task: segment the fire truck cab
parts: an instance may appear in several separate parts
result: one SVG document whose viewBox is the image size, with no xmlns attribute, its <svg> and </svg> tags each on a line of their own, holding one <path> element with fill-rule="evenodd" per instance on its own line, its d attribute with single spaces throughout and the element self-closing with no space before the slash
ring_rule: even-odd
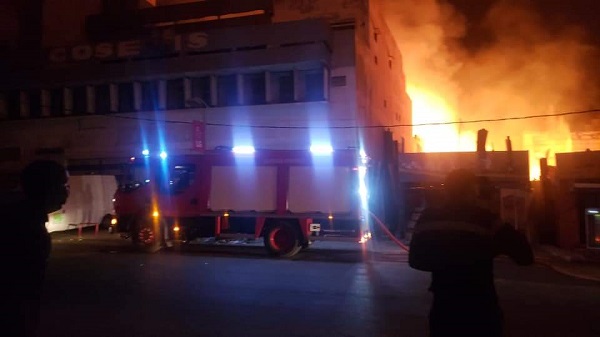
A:
<svg viewBox="0 0 600 337">
<path fill-rule="evenodd" d="M 154 157 L 146 150 L 141 158 L 132 158 L 126 174 L 115 195 L 114 207 L 117 218 L 117 228 L 139 246 L 168 245 L 175 243 L 188 243 L 198 238 L 213 237 L 217 239 L 258 239 L 263 236 L 265 247 L 270 255 L 288 257 L 294 255 L 315 240 L 327 240 L 363 242 L 371 237 L 366 224 L 366 156 L 355 149 L 334 150 L 328 147 L 316 148 L 309 150 L 256 150 L 250 147 L 238 147 L 233 149 L 213 150 L 197 155 L 168 156 L 164 151 Z"/>
</svg>

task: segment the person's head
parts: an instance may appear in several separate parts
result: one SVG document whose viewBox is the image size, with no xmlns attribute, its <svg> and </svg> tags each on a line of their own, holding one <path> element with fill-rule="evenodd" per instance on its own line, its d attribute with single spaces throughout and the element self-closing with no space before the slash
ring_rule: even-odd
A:
<svg viewBox="0 0 600 337">
<path fill-rule="evenodd" d="M 472 171 L 465 169 L 457 169 L 450 172 L 446 177 L 444 182 L 444 186 L 447 202 L 451 204 L 460 204 L 460 205 L 472 203 L 478 198 L 478 179 Z"/>
<path fill-rule="evenodd" d="M 69 194 L 68 178 L 68 174 L 64 166 L 52 160 L 37 160 L 26 166 L 21 173 L 21 186 L 26 198 L 30 201 L 34 202 L 37 206 L 42 207 L 46 213 L 50 213 L 60 209 L 67 199 Z"/>
</svg>

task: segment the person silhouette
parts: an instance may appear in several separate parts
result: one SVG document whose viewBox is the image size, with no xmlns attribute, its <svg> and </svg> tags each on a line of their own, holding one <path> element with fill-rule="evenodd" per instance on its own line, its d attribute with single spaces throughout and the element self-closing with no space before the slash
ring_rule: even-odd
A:
<svg viewBox="0 0 600 337">
<path fill-rule="evenodd" d="M 442 204 L 426 208 L 415 226 L 414 234 L 410 244 L 409 265 L 415 269 L 431 272 L 431 284 L 429 289 L 433 295 L 433 301 L 429 317 L 430 336 L 494 337 L 503 335 L 503 314 L 499 305 L 493 277 L 493 259 L 499 255 L 506 255 L 519 265 L 528 265 L 533 263 L 533 254 L 526 237 L 507 224 L 502 223 L 498 216 L 487 209 L 478 205 L 478 180 L 472 171 L 460 169 L 449 172 L 444 183 L 445 198 Z"/>
<path fill-rule="evenodd" d="M 39 160 L 31 163 L 22 170 L 20 177 L 21 196 L 15 200 L 3 205 L 0 211 L 2 216 L 4 237 L 0 250 L 0 254 L 2 261 L 3 281 L 7 283 L 1 287 L 3 322 L 1 329 L 3 335 L 10 336 L 36 336 L 39 324 L 40 312 L 40 303 L 47 262 L 51 248 L 51 238 L 44 224 L 48 221 L 48 214 L 60 209 L 69 196 L 68 174 L 64 166 L 54 161 L 48 160 Z"/>
</svg>

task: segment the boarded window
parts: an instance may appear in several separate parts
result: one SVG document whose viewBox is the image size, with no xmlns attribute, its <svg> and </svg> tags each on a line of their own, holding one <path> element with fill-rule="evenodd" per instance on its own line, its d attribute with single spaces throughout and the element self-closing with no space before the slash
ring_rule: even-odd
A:
<svg viewBox="0 0 600 337">
<path fill-rule="evenodd" d="M 294 102 L 294 78 L 293 71 L 284 71 L 282 72 L 274 72 L 270 74 L 271 80 L 271 94 L 274 102 L 279 103 L 287 103 Z"/>
<path fill-rule="evenodd" d="M 167 98 L 166 105 L 167 109 L 183 109 L 185 106 L 185 100 L 184 83 L 183 79 L 175 79 L 171 80 L 168 80 L 166 85 L 167 89 Z"/>
<path fill-rule="evenodd" d="M 304 97 L 306 101 L 315 101 L 324 100 L 325 97 L 324 92 L 324 73 L 323 69 L 317 69 L 311 70 L 303 71 L 304 87 L 305 97 Z"/>
<path fill-rule="evenodd" d="M 110 88 L 110 84 L 102 84 L 104 85 L 99 85 L 95 87 L 95 112 L 99 114 L 109 113 L 111 105 Z"/>
<path fill-rule="evenodd" d="M 199 104 L 203 107 L 206 107 L 203 105 L 211 105 L 211 78 L 208 76 L 205 77 L 195 78 L 191 78 L 191 98 L 200 100 Z"/>
<path fill-rule="evenodd" d="M 29 109 L 30 117 L 36 118 L 41 117 L 42 106 L 41 103 L 41 90 L 37 89 L 33 90 L 28 91 Z"/>
<path fill-rule="evenodd" d="M 219 106 L 230 106 L 238 104 L 238 96 L 237 75 L 233 74 L 234 75 L 227 75 L 219 76 L 217 80 L 218 84 L 218 94 L 217 92 Z"/>
<path fill-rule="evenodd" d="M 146 81 L 141 83 L 141 111 L 153 111 L 157 109 L 158 105 L 158 100 L 159 96 L 158 89 L 158 81 Z"/>
<path fill-rule="evenodd" d="M 11 119 L 19 119 L 20 117 L 21 104 L 20 103 L 20 91 L 16 90 L 7 93 L 6 98 L 7 96 L 7 101 L 8 117 Z"/>
<path fill-rule="evenodd" d="M 50 112 L 51 116 L 59 116 L 64 115 L 64 88 L 55 88 L 50 90 Z"/>
<path fill-rule="evenodd" d="M 77 86 L 79 87 L 75 87 L 72 89 L 73 99 L 73 110 L 72 114 L 83 114 L 87 113 L 87 91 L 85 86 Z"/>
<path fill-rule="evenodd" d="M 265 73 L 258 73 L 256 74 L 243 74 L 243 90 L 244 104 L 250 105 L 265 104 L 266 100 L 266 94 Z"/>
<path fill-rule="evenodd" d="M 131 112 L 135 110 L 134 99 L 134 88 L 133 83 L 119 83 L 118 86 L 118 100 L 119 112 Z"/>
</svg>

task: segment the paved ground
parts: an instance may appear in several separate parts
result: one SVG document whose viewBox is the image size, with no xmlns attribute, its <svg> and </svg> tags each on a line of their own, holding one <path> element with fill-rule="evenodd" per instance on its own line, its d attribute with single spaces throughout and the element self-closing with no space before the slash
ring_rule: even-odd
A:
<svg viewBox="0 0 600 337">
<path fill-rule="evenodd" d="M 427 314 L 431 298 L 427 290 L 430 275 L 410 269 L 406 263 L 406 253 L 387 243 L 381 243 L 367 251 L 354 244 L 316 244 L 292 260 L 269 259 L 258 245 L 220 246 L 197 246 L 182 252 L 136 253 L 126 242 L 105 234 L 95 237 L 85 234 L 83 241 L 66 234 L 54 234 L 54 249 L 49 269 L 43 312 L 43 336 L 345 336 L 427 336 Z M 600 284 L 562 275 L 543 265 L 521 268 L 501 259 L 497 262 L 496 282 L 511 336 L 600 336 L 600 312 L 596 309 L 600 299 Z"/>
</svg>

